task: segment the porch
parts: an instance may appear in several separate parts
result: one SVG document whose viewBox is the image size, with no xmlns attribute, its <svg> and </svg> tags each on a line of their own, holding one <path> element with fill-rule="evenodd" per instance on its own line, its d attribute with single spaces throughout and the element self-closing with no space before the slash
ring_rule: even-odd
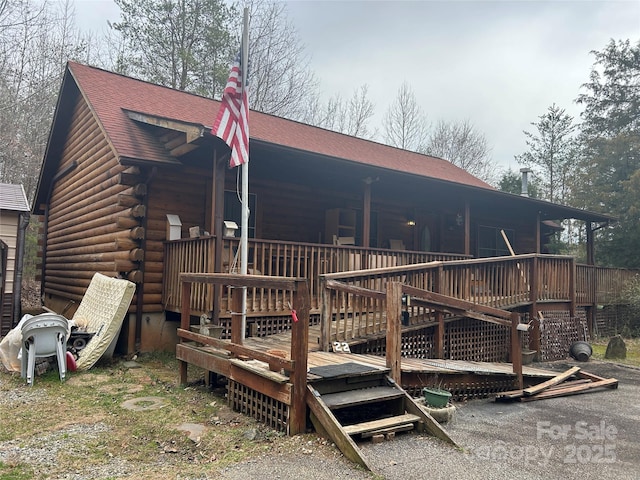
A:
<svg viewBox="0 0 640 480">
<path fill-rule="evenodd" d="M 355 341 L 384 335 L 385 323 L 383 313 L 385 306 L 380 296 L 387 282 L 397 281 L 409 286 L 485 306 L 518 311 L 526 315 L 535 326 L 541 311 L 565 311 L 569 317 L 584 316 L 590 330 L 594 324 L 595 313 L 598 305 L 615 304 L 622 288 L 636 271 L 577 264 L 573 257 L 535 254 L 475 259 L 459 254 L 397 250 L 253 239 L 249 239 L 249 273 L 257 276 L 270 277 L 304 278 L 308 280 L 310 309 L 313 324 L 322 322 L 321 347 L 326 351 L 333 341 Z M 239 238 L 221 238 L 221 257 L 215 258 L 216 236 L 165 242 L 162 303 L 166 311 L 179 313 L 183 307 L 180 273 L 237 273 L 235 253 L 238 249 Z M 247 298 L 248 336 L 263 336 L 289 329 L 291 293 L 271 288 L 249 288 Z M 230 335 L 231 289 L 198 283 L 192 290 L 188 299 L 192 316 L 208 315 L 215 323 L 226 326 L 224 338 Z M 439 322 L 433 310 L 408 305 L 408 327 Z M 436 355 L 440 355 L 442 346 L 436 346 Z"/>
</svg>

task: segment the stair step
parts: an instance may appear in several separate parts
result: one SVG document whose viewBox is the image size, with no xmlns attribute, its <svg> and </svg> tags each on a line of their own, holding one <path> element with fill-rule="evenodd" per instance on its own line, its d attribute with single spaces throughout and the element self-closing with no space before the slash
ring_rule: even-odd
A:
<svg viewBox="0 0 640 480">
<path fill-rule="evenodd" d="M 383 386 L 352 390 L 322 395 L 322 401 L 331 409 L 336 409 L 376 402 L 396 399 L 404 396 L 403 392 L 393 387 Z"/>
<path fill-rule="evenodd" d="M 357 424 L 345 426 L 342 428 L 350 435 L 355 435 L 360 434 L 364 437 L 372 436 L 379 433 L 387 433 L 399 431 L 405 431 L 413 429 L 415 422 L 419 422 L 421 420 L 418 416 L 411 414 L 405 414 L 377 420 L 364 422 Z"/>
</svg>

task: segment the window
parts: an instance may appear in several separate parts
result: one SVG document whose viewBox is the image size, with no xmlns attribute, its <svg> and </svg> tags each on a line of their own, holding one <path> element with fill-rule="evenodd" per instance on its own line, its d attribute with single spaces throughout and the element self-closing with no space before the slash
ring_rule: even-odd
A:
<svg viewBox="0 0 640 480">
<path fill-rule="evenodd" d="M 511 229 L 501 229 L 497 227 L 479 226 L 478 229 L 478 257 L 484 257 L 507 256 L 511 255 L 509 249 L 502 236 L 501 231 L 502 230 L 504 231 L 510 243 L 513 244 L 513 240 L 515 236 L 515 232 Z"/>
<path fill-rule="evenodd" d="M 225 191 L 224 200 L 224 220 L 234 221 L 239 227 L 238 232 L 235 233 L 237 237 L 241 237 L 241 218 L 242 216 L 240 199 L 235 191 Z M 249 193 L 249 207 L 248 230 L 248 238 L 255 238 L 256 206 L 256 194 Z"/>
</svg>

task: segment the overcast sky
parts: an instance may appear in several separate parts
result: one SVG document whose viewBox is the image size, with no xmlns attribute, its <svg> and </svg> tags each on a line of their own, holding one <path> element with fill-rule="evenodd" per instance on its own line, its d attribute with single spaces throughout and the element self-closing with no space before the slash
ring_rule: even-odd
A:
<svg viewBox="0 0 640 480">
<path fill-rule="evenodd" d="M 347 99 L 359 85 L 367 84 L 376 114 L 370 127 L 380 127 L 384 114 L 404 80 L 409 83 L 429 121 L 461 121 L 468 119 L 488 139 L 494 160 L 503 167 L 520 168 L 512 158 L 526 150 L 524 130 L 534 130 L 530 123 L 536 121 L 554 102 L 578 119 L 580 110 L 574 101 L 588 77 L 594 58 L 590 51 L 603 49 L 610 39 L 629 39 L 635 42 L 640 39 L 640 0 L 601 1 L 360 1 L 294 0 L 287 3 L 289 15 L 310 58 L 310 65 L 320 81 L 322 91 L 326 98 L 338 93 Z M 79 25 L 87 17 L 117 20 L 117 9 L 110 0 L 75 0 Z"/>
</svg>

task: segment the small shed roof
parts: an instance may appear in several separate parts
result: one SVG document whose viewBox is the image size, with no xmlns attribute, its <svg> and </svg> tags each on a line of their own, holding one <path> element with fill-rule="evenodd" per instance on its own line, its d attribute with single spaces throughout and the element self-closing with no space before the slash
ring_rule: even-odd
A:
<svg viewBox="0 0 640 480">
<path fill-rule="evenodd" d="M 24 189 L 22 185 L 0 183 L 0 210 L 5 210 L 23 212 L 29 211 L 30 209 Z"/>
</svg>

